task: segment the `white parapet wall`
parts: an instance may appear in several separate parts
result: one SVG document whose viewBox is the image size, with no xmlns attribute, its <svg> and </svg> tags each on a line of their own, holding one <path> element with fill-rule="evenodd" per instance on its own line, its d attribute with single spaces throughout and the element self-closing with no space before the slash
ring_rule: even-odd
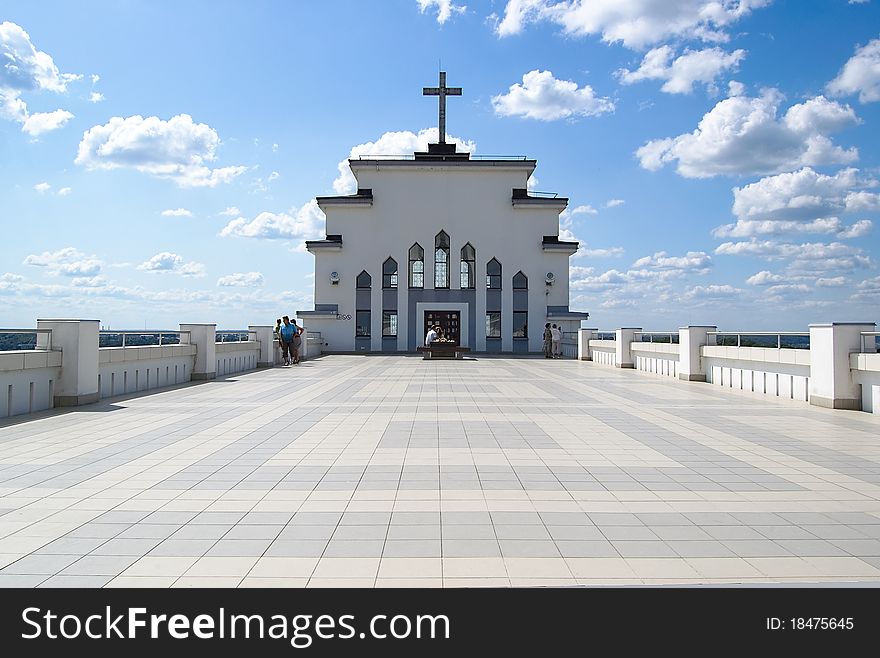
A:
<svg viewBox="0 0 880 658">
<path fill-rule="evenodd" d="M 100 398 L 105 398 L 189 382 L 192 375 L 197 348 L 192 344 L 177 344 L 179 345 L 112 347 L 98 349 L 99 367 L 98 381 Z"/>
<path fill-rule="evenodd" d="M 0 418 L 46 410 L 54 407 L 55 389 L 61 373 L 62 351 L 21 350 L 0 353 Z"/>
<path fill-rule="evenodd" d="M 810 386 L 810 351 L 805 349 L 788 349 L 708 345 L 701 348 L 702 362 L 707 382 L 723 387 L 769 396 L 808 402 Z"/>
<path fill-rule="evenodd" d="M 861 387 L 861 396 L 862 410 L 880 416 L 880 353 L 852 353 L 849 358 L 851 371 L 854 382 Z"/>
<path fill-rule="evenodd" d="M 261 351 L 260 343 L 256 341 L 241 341 L 237 342 L 215 343 L 216 367 L 216 376 L 223 376 L 257 368 L 260 361 Z"/>
<path fill-rule="evenodd" d="M 613 340 L 603 340 L 591 339 L 589 342 L 589 351 L 593 362 L 601 365 L 616 366 L 617 362 L 616 358 L 617 350 L 617 341 Z"/>
<path fill-rule="evenodd" d="M 678 377 L 680 372 L 679 361 L 680 345 L 668 343 L 632 342 L 630 349 L 633 359 L 634 369 L 654 374 L 673 377 Z"/>
</svg>

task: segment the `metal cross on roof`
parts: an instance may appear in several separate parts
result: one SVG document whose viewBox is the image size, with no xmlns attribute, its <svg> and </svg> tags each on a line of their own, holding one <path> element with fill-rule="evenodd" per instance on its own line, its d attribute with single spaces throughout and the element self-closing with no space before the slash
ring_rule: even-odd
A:
<svg viewBox="0 0 880 658">
<path fill-rule="evenodd" d="M 439 87 L 423 87 L 423 95 L 427 96 L 434 95 L 439 96 L 439 144 L 445 144 L 446 104 L 446 95 L 457 96 L 462 96 L 462 88 L 458 87 L 446 87 L 446 72 L 441 71 L 439 75 Z"/>
</svg>

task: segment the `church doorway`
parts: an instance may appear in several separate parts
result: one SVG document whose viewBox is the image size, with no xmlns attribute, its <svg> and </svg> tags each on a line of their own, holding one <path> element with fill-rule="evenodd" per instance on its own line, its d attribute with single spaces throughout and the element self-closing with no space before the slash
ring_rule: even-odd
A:
<svg viewBox="0 0 880 658">
<path fill-rule="evenodd" d="M 460 345 L 460 311 L 424 311 L 424 317 L 425 327 L 427 333 L 427 328 L 435 325 L 439 325 L 442 331 L 442 335 L 445 339 L 453 341 L 455 345 Z"/>
</svg>

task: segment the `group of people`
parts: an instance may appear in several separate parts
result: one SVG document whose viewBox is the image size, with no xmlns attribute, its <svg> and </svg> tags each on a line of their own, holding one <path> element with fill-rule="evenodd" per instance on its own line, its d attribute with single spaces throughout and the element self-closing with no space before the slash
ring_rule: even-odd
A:
<svg viewBox="0 0 880 658">
<path fill-rule="evenodd" d="M 561 344 L 562 336 L 562 331 L 556 324 L 552 324 L 548 322 L 545 326 L 543 337 L 543 351 L 545 358 L 562 358 Z"/>
<path fill-rule="evenodd" d="M 283 365 L 288 366 L 292 364 L 297 365 L 300 363 L 300 351 L 302 343 L 302 334 L 304 329 L 298 326 L 295 320 L 291 321 L 289 316 L 285 315 L 282 319 L 277 319 L 274 331 L 282 349 L 282 361 Z"/>
</svg>

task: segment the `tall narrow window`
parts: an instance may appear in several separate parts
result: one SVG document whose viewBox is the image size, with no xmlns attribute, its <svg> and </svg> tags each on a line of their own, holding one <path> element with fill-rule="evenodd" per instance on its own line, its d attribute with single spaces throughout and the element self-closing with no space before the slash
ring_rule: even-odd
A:
<svg viewBox="0 0 880 658">
<path fill-rule="evenodd" d="M 390 289 L 397 288 L 398 284 L 398 268 L 397 263 L 393 258 L 389 257 L 383 264 L 383 289 Z"/>
<path fill-rule="evenodd" d="M 442 230 L 435 238 L 434 267 L 434 288 L 449 288 L 449 253 L 450 249 L 449 236 Z"/>
<path fill-rule="evenodd" d="M 383 337 L 397 337 L 398 316 L 396 311 L 383 311 L 383 326 L 382 333 Z"/>
<path fill-rule="evenodd" d="M 356 313 L 356 337 L 370 337 L 371 333 L 371 311 L 367 310 L 358 310 Z"/>
<path fill-rule="evenodd" d="M 501 312 L 486 312 L 486 338 L 501 338 Z"/>
<path fill-rule="evenodd" d="M 501 285 L 502 267 L 500 263 L 494 258 L 487 263 L 487 274 L 486 281 L 488 289 L 501 289 Z"/>
<path fill-rule="evenodd" d="M 528 338 L 528 316 L 527 312 L 513 312 L 513 338 Z"/>
<path fill-rule="evenodd" d="M 357 277 L 356 281 L 356 285 L 358 289 L 369 289 L 371 286 L 371 277 L 366 271 L 362 271 Z"/>
<path fill-rule="evenodd" d="M 528 279 L 526 275 L 520 270 L 513 278 L 513 290 L 524 290 L 528 289 Z"/>
<path fill-rule="evenodd" d="M 409 287 L 414 288 L 424 288 L 424 250 L 417 242 L 409 249 Z"/>
<path fill-rule="evenodd" d="M 467 243 L 461 250 L 460 279 L 460 288 L 465 289 L 473 289 L 475 286 L 475 250 L 471 244 Z"/>
</svg>

